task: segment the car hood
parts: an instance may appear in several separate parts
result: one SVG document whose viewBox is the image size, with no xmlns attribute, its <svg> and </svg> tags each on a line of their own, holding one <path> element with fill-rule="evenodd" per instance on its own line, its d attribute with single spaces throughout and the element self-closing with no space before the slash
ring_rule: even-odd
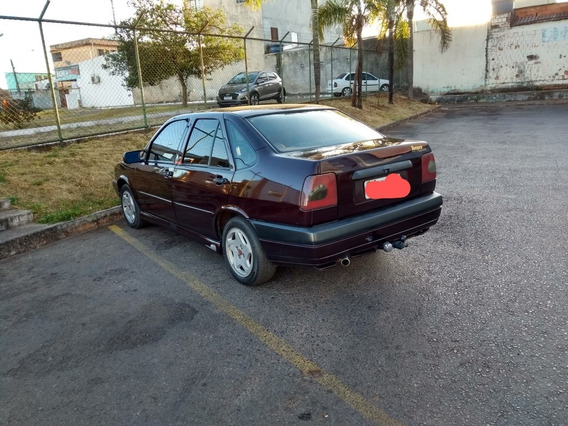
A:
<svg viewBox="0 0 568 426">
<path fill-rule="evenodd" d="M 246 84 L 224 84 L 219 90 L 219 94 L 233 93 L 243 89 L 244 88 L 246 88 Z M 249 83 L 249 88 L 251 88 L 255 85 L 253 83 Z"/>
</svg>

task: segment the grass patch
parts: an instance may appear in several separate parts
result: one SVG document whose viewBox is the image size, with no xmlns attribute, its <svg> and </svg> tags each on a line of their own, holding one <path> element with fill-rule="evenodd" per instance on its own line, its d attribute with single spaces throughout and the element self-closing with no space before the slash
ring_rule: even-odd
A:
<svg viewBox="0 0 568 426">
<path fill-rule="evenodd" d="M 14 207 L 34 211 L 35 222 L 54 223 L 69 220 L 118 205 L 119 199 L 112 187 L 112 180 L 115 165 L 120 162 L 125 151 L 143 148 L 154 131 L 140 132 L 108 136 L 70 144 L 64 146 L 56 145 L 50 148 L 0 151 L 0 198 L 10 198 Z M 373 127 L 377 127 L 430 110 L 434 106 L 411 101 L 402 96 L 395 96 L 394 105 L 389 105 L 387 94 L 379 94 L 365 97 L 362 110 L 351 107 L 349 98 L 327 99 L 319 103 L 330 105 L 342 110 L 357 119 Z"/>
<path fill-rule="evenodd" d="M 139 132 L 113 136 L 39 150 L 17 150 L 0 152 L 0 168 L 5 181 L 0 187 L 0 198 L 12 198 L 12 207 L 33 210 L 35 222 L 46 223 L 54 223 L 68 220 L 118 205 L 119 200 L 112 187 L 111 181 L 115 165 L 121 160 L 124 151 L 144 148 L 152 133 Z"/>
</svg>

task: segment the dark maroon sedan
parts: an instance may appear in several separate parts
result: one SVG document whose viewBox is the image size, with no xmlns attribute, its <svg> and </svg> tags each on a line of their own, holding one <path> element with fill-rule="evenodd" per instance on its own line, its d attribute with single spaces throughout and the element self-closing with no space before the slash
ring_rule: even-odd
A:
<svg viewBox="0 0 568 426">
<path fill-rule="evenodd" d="M 153 137 L 144 150 L 125 153 L 123 162 L 116 166 L 113 183 L 120 198 L 126 222 L 135 229 L 148 222 L 169 226 L 204 243 L 209 248 L 223 254 L 233 276 L 242 284 L 255 285 L 268 281 L 279 264 L 302 265 L 324 268 L 339 263 L 348 265 L 351 257 L 378 249 L 388 251 L 405 247 L 409 238 L 423 233 L 436 223 L 441 212 L 442 196 L 435 192 L 436 170 L 434 157 L 427 143 L 390 139 L 333 108 L 309 105 L 269 105 L 260 107 L 244 107 L 181 115 L 168 120 Z"/>
</svg>

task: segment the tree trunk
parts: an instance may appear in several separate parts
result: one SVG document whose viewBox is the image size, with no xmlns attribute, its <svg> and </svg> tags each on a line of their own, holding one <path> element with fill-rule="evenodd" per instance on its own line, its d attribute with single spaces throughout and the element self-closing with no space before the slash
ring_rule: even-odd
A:
<svg viewBox="0 0 568 426">
<path fill-rule="evenodd" d="M 388 42 L 388 68 L 389 90 L 388 103 L 393 105 L 394 83 L 394 21 L 389 17 L 388 25 L 389 29 Z"/>
<path fill-rule="evenodd" d="M 408 40 L 408 56 L 407 67 L 408 99 L 414 99 L 413 86 L 413 59 L 414 55 L 413 40 L 413 27 L 414 5 L 414 0 L 407 0 L 407 17 L 410 33 Z"/>
<path fill-rule="evenodd" d="M 351 100 L 352 106 L 357 108 L 362 109 L 362 78 L 363 56 L 363 47 L 362 30 L 361 26 L 357 31 L 357 61 L 355 73 L 355 79 L 353 83 L 353 89 L 352 96 Z"/>
<path fill-rule="evenodd" d="M 313 69 L 314 73 L 315 95 L 315 104 L 319 103 L 320 94 L 321 74 L 320 51 L 319 33 L 318 12 L 318 0 L 311 0 L 312 20 L 313 53 Z"/>
<path fill-rule="evenodd" d="M 187 84 L 185 80 L 183 75 L 181 73 L 177 75 L 177 76 L 181 86 L 182 92 L 182 104 L 185 108 L 188 104 L 188 91 Z"/>
</svg>

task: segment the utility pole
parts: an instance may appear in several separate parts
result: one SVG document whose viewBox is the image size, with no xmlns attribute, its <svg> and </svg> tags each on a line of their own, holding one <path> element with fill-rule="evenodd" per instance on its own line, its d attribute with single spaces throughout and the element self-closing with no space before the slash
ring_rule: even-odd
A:
<svg viewBox="0 0 568 426">
<path fill-rule="evenodd" d="M 16 85 L 18 94 L 22 93 L 21 92 L 19 83 L 18 78 L 16 73 L 14 64 L 11 58 L 10 61 Z"/>
</svg>

